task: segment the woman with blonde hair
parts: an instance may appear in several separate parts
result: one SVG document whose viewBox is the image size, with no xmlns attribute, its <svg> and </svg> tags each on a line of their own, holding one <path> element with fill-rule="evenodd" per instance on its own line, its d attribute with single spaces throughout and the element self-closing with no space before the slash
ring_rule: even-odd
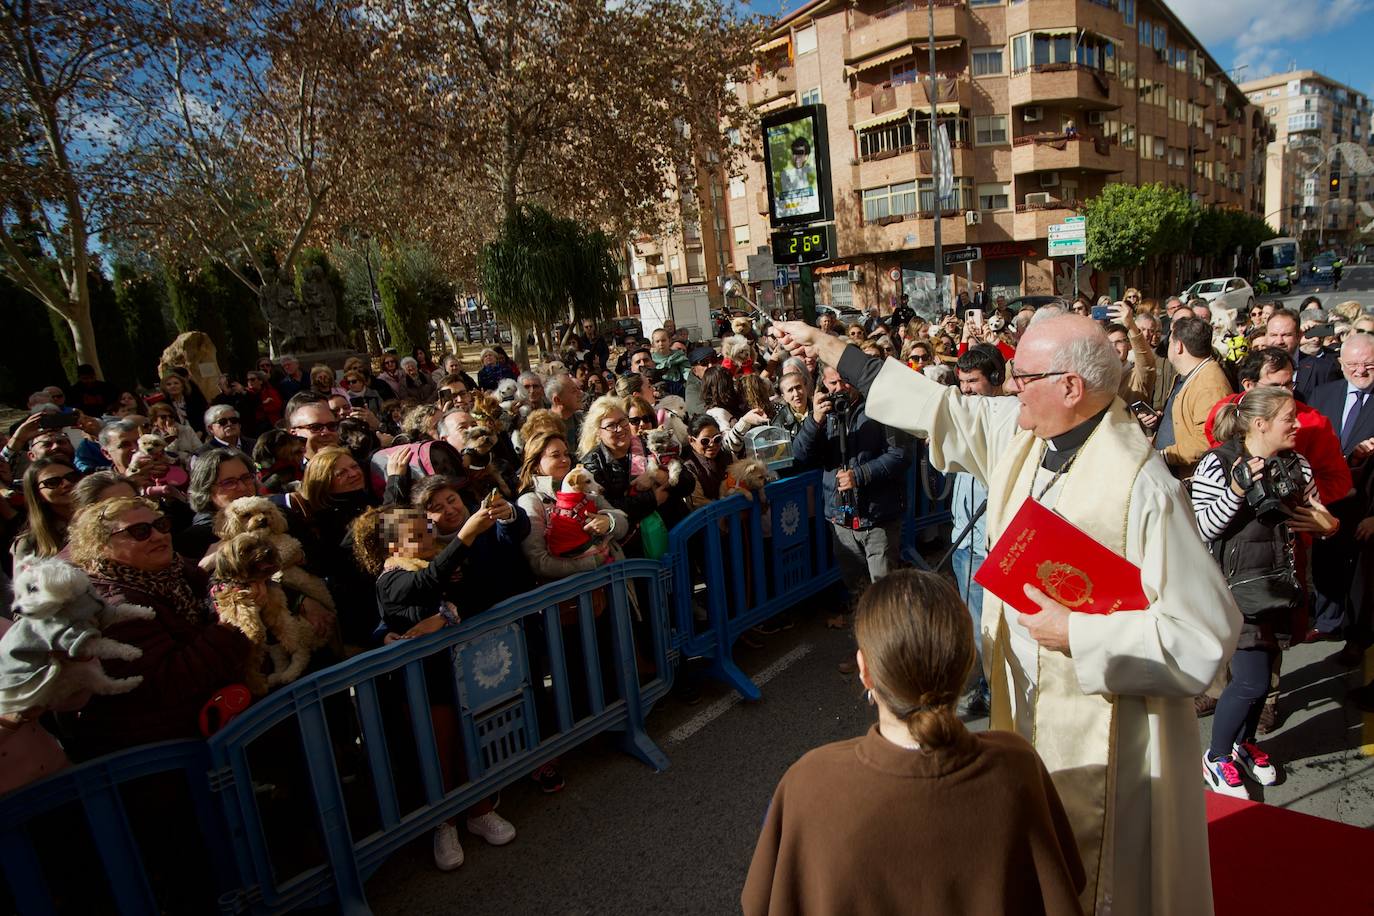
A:
<svg viewBox="0 0 1374 916">
<path fill-rule="evenodd" d="M 786 913 L 1080 913 L 1078 896 L 1086 881 L 1072 829 L 1046 768 L 1026 740 L 1010 732 L 968 733 L 954 711 L 975 657 L 971 618 L 952 585 L 936 573 L 900 570 L 877 581 L 862 594 L 855 619 L 856 663 L 877 720 L 864 737 L 832 743 L 807 753 L 785 773 L 773 796 L 741 897 L 745 914 Z M 978 829 L 969 829 L 969 812 L 977 811 Z"/>
<path fill-rule="evenodd" d="M 199 435 L 204 433 L 203 417 L 208 405 L 204 396 L 197 387 L 176 371 L 169 370 L 162 375 L 158 385 L 162 398 L 157 403 L 165 403 L 171 407 L 177 423 L 187 425 Z"/>
</svg>

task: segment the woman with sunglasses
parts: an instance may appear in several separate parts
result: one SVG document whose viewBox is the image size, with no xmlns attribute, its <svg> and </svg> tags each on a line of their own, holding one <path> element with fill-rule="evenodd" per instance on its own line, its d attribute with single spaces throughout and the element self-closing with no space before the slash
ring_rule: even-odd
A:
<svg viewBox="0 0 1374 916">
<path fill-rule="evenodd" d="M 708 414 L 691 417 L 688 426 L 690 447 L 683 455 L 684 466 L 695 479 L 695 487 L 690 497 L 693 510 L 719 498 L 721 488 L 729 461 L 728 454 L 723 447 L 724 437 L 715 418 Z"/>
<path fill-rule="evenodd" d="M 79 712 L 63 717 L 73 738 L 67 749 L 74 758 L 83 759 L 127 747 L 158 741 L 199 737 L 199 711 L 216 690 L 241 680 L 252 646 L 242 632 L 217 622 L 207 609 L 208 583 L 203 573 L 172 550 L 171 520 L 159 512 L 154 502 L 140 497 L 121 497 L 94 504 L 77 515 L 70 529 L 70 559 L 88 573 L 98 595 L 152 608 L 155 618 L 123 621 L 108 628 L 105 635 L 142 650 L 141 658 L 131 661 L 105 660 L 104 668 L 111 677 L 143 676 L 143 682 L 130 693 L 95 697 Z"/>
<path fill-rule="evenodd" d="M 23 475 L 23 490 L 28 519 L 17 535 L 11 550 L 16 563 L 29 556 L 49 557 L 58 555 L 66 545 L 68 526 L 74 512 L 73 492 L 82 475 L 65 459 L 44 457 L 31 462 Z"/>
<path fill-rule="evenodd" d="M 400 400 L 404 398 L 406 389 L 399 366 L 399 358 L 394 354 L 389 353 L 382 356 L 381 363 L 381 371 L 376 374 L 373 379 L 373 386 L 384 400 L 393 398 Z"/>
</svg>

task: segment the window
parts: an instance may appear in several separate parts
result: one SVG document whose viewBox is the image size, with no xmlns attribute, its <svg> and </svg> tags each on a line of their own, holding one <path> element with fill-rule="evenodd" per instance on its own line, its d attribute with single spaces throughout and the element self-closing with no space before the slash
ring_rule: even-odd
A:
<svg viewBox="0 0 1374 916">
<path fill-rule="evenodd" d="M 821 103 L 821 91 L 819 87 L 815 87 L 802 92 L 800 105 L 815 105 Z"/>
<path fill-rule="evenodd" d="M 1130 26 L 1135 24 L 1136 8 L 1136 0 L 1120 0 L 1119 4 L 1124 24 Z"/>
<path fill-rule="evenodd" d="M 1119 59 L 1118 61 L 1119 75 L 1123 88 L 1128 91 L 1136 88 L 1136 65 L 1133 60 L 1129 60 L 1123 55 L 1118 55 Z"/>
<path fill-rule="evenodd" d="M 679 273 L 680 269 L 680 257 L 675 254 L 669 257 L 668 264 L 668 271 L 674 273 Z"/>
<path fill-rule="evenodd" d="M 1163 137 L 1148 135 L 1140 135 L 1140 155 L 1142 159 L 1163 160 L 1166 155 L 1166 143 Z"/>
<path fill-rule="evenodd" d="M 861 157 L 870 158 L 882 153 L 896 151 L 909 150 L 913 147 L 911 122 L 904 120 L 863 132 L 859 136 Z"/>
<path fill-rule="evenodd" d="M 1075 42 L 1072 35 L 1055 35 L 1033 34 L 1033 47 L 1032 60 L 1033 64 L 1040 66 L 1056 63 L 1070 63 L 1074 61 L 1073 50 Z"/>
<path fill-rule="evenodd" d="M 1126 124 L 1123 123 L 1121 127 L 1121 146 L 1125 149 L 1136 149 L 1136 129 L 1134 125 Z"/>
<path fill-rule="evenodd" d="M 750 245 L 750 231 L 748 225 L 734 226 L 734 241 L 736 247 L 744 247 Z"/>
<path fill-rule="evenodd" d="M 998 184 L 981 184 L 977 186 L 978 205 L 980 210 L 999 210 L 1008 208 L 1010 199 L 1010 185 L 1006 183 Z"/>
<path fill-rule="evenodd" d="M 1152 31 L 1152 24 L 1148 18 L 1141 17 L 1139 22 L 1138 33 L 1138 43 L 1144 47 L 1149 47 L 1151 41 Z"/>
<path fill-rule="evenodd" d="M 1289 115 L 1287 123 L 1287 131 L 1292 132 L 1315 130 L 1319 129 L 1321 125 L 1319 113 L 1312 112 L 1308 113 L 1298 113 Z"/>
<path fill-rule="evenodd" d="M 942 203 L 942 209 L 952 209 L 957 210 L 974 209 L 973 184 L 971 178 L 960 178 L 956 177 L 953 182 L 953 188 L 950 198 Z M 920 208 L 923 213 L 934 212 L 936 203 L 933 179 L 920 179 L 919 184 Z"/>
<path fill-rule="evenodd" d="M 1167 153 L 1168 165 L 1172 168 L 1186 168 L 1186 152 L 1183 148 L 1169 147 Z"/>
<path fill-rule="evenodd" d="M 1004 144 L 1008 142 L 1007 115 L 992 115 L 974 117 L 975 137 L 975 145 L 985 145 Z"/>
<path fill-rule="evenodd" d="M 1269 106 L 1265 111 L 1265 115 L 1268 117 L 1275 117 L 1278 113 L 1278 106 Z"/>
<path fill-rule="evenodd" d="M 698 251 L 697 252 L 689 251 L 686 256 L 687 275 L 689 281 L 696 281 L 705 277 L 705 258 L 703 253 Z"/>
<path fill-rule="evenodd" d="M 1029 67 L 1028 50 L 1028 35 L 1023 34 L 1014 37 L 1011 42 L 1012 52 L 1012 73 L 1024 73 Z"/>
<path fill-rule="evenodd" d="M 989 6 L 996 6 L 1002 4 L 1003 0 L 969 0 L 970 7 Z"/>
<path fill-rule="evenodd" d="M 915 82 L 918 77 L 914 57 L 890 65 L 889 80 L 893 86 L 905 85 Z"/>
<path fill-rule="evenodd" d="M 797 55 L 813 52 L 816 50 L 817 42 L 816 29 L 814 24 L 797 30 L 794 35 L 794 48 Z"/>
<path fill-rule="evenodd" d="M 915 182 L 907 182 L 893 185 L 864 190 L 862 194 L 865 222 L 871 222 L 893 216 L 900 216 L 913 213 L 916 207 Z"/>
<path fill-rule="evenodd" d="M 974 77 L 1003 73 L 1003 64 L 1004 48 L 999 47 L 973 48 L 972 53 L 972 73 Z"/>
<path fill-rule="evenodd" d="M 740 199 L 745 197 L 746 191 L 745 179 L 741 177 L 730 179 L 729 185 L 730 199 Z"/>
<path fill-rule="evenodd" d="M 1167 34 L 1164 25 L 1155 25 L 1153 32 L 1153 46 L 1156 51 L 1165 51 L 1167 47 Z"/>
</svg>

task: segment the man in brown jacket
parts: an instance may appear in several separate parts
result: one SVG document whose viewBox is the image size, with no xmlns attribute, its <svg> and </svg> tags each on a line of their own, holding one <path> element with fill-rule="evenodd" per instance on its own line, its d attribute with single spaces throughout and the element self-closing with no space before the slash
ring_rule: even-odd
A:
<svg viewBox="0 0 1374 916">
<path fill-rule="evenodd" d="M 1122 301 L 1112 306 L 1112 323 L 1107 324 L 1105 328 L 1109 340 L 1122 362 L 1123 372 L 1118 394 L 1128 406 L 1137 401 L 1152 405 L 1157 366 L 1156 357 L 1142 330 L 1136 325 L 1131 308 Z"/>
<path fill-rule="evenodd" d="M 1178 375 L 1162 408 L 1162 415 L 1154 443 L 1175 475 L 1181 479 L 1190 476 L 1195 465 L 1209 447 L 1205 431 L 1206 420 L 1213 405 L 1233 392 L 1226 375 L 1212 355 L 1212 328 L 1208 322 L 1180 314 L 1172 323 L 1168 351 L 1168 360 Z"/>
</svg>

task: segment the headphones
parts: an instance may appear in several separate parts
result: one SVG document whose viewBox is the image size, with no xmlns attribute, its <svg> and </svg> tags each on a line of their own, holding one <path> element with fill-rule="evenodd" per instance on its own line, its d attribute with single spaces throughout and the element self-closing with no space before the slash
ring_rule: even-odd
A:
<svg viewBox="0 0 1374 916">
<path fill-rule="evenodd" d="M 991 385 L 1001 388 L 1005 380 L 1005 367 L 995 369 L 988 374 L 988 380 Z"/>
</svg>

